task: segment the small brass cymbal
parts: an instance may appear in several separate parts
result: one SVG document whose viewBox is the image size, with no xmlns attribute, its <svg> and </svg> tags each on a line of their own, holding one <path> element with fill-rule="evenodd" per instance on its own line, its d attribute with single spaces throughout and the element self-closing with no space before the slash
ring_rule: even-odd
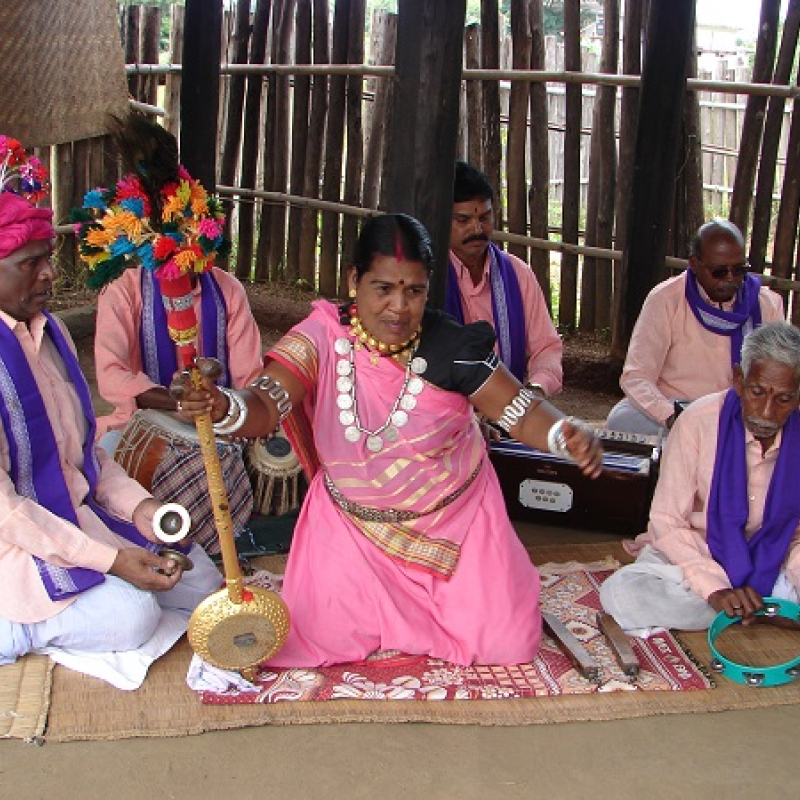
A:
<svg viewBox="0 0 800 800">
<path fill-rule="evenodd" d="M 163 548 L 159 551 L 158 555 L 162 557 L 171 559 L 177 563 L 185 573 L 193 569 L 194 565 L 191 559 L 183 553 L 172 548 Z"/>
</svg>

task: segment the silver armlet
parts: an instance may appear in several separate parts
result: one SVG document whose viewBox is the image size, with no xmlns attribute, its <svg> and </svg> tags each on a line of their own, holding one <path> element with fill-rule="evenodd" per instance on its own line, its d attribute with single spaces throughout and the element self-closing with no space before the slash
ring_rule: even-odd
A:
<svg viewBox="0 0 800 800">
<path fill-rule="evenodd" d="M 279 421 L 281 424 L 291 412 L 293 407 L 289 394 L 279 381 L 268 375 L 265 375 L 258 378 L 249 384 L 248 388 L 254 389 L 264 392 L 274 403 L 279 413 Z"/>
<path fill-rule="evenodd" d="M 522 386 L 517 395 L 505 408 L 502 414 L 494 423 L 508 433 L 510 432 L 510 428 L 516 425 L 526 413 L 534 401 L 540 401 L 541 399 L 528 389 Z"/>
<path fill-rule="evenodd" d="M 212 424 L 213 432 L 218 435 L 226 435 L 234 433 L 240 429 L 244 424 L 248 415 L 248 409 L 244 398 L 237 392 L 231 390 L 220 386 L 219 391 L 228 397 L 229 403 L 228 411 L 223 419 L 216 423 Z"/>
</svg>

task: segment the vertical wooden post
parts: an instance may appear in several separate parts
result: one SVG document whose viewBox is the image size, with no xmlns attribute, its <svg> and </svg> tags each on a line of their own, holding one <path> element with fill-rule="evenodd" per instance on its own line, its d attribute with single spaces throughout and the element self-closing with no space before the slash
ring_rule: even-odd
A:
<svg viewBox="0 0 800 800">
<path fill-rule="evenodd" d="M 426 226 L 432 238 L 435 266 L 430 295 L 431 305 L 440 308 L 444 306 L 449 239 L 451 225 L 454 167 L 459 115 L 459 104 L 466 2 L 450 0 L 399 0 L 398 27 L 392 125 L 387 145 L 389 149 L 389 209 L 413 214 Z"/>
<path fill-rule="evenodd" d="M 617 248 L 621 249 L 627 240 L 627 213 L 633 179 L 636 133 L 639 109 L 640 87 L 625 87 L 622 91 L 619 132 L 619 164 L 615 205 Z M 626 0 L 623 39 L 623 74 L 633 75 L 641 73 L 642 46 L 641 42 L 645 0 Z M 623 287 L 625 283 L 625 262 L 614 269 L 614 299 L 613 303 L 611 355 L 612 369 L 620 371 L 626 355 L 627 339 L 623 323 Z"/>
<path fill-rule="evenodd" d="M 290 116 L 289 75 L 274 75 L 269 83 L 262 161 L 264 173 L 264 187 L 267 191 L 286 192 L 289 172 L 289 132 Z M 287 209 L 284 204 L 262 204 L 262 215 L 260 220 L 255 275 L 257 280 L 266 279 L 277 280 L 284 279 Z M 273 31 L 271 60 L 273 64 L 287 64 L 290 60 L 290 46 L 293 27 L 294 2 L 286 2 L 275 5 L 273 16 Z"/>
<path fill-rule="evenodd" d="M 259 149 L 261 108 L 264 78 L 260 75 L 253 75 L 248 77 L 245 100 L 244 125 L 241 172 L 241 184 L 243 188 L 255 188 Z M 236 274 L 240 279 L 250 279 L 252 271 L 255 209 L 252 203 L 240 203 L 238 218 L 238 238 Z M 265 62 L 267 40 L 271 10 L 271 0 L 257 0 L 257 4 L 251 36 L 249 63 L 261 65 Z"/>
<path fill-rule="evenodd" d="M 611 249 L 613 237 L 617 158 L 614 125 L 616 98 L 616 87 L 601 85 L 596 90 L 591 138 L 589 184 L 587 201 L 585 242 L 589 246 Z M 583 330 L 604 329 L 609 327 L 611 316 L 612 276 L 612 262 L 606 259 L 584 257 L 579 327 Z M 615 75 L 618 70 L 619 38 L 619 0 L 604 0 L 604 32 L 600 72 Z"/>
<path fill-rule="evenodd" d="M 304 196 L 318 199 L 320 191 L 321 164 L 324 145 L 324 132 L 328 106 L 328 78 L 324 75 L 315 75 L 312 82 L 308 137 L 304 181 Z M 317 248 L 319 224 L 319 216 L 314 210 L 302 209 L 302 224 L 303 234 L 300 244 L 300 278 L 308 288 L 317 288 Z M 329 9 L 327 0 L 313 0 L 312 10 L 313 16 L 313 58 L 315 64 L 324 64 L 330 61 L 329 44 Z"/>
<path fill-rule="evenodd" d="M 466 142 L 467 161 L 477 168 L 483 170 L 485 166 L 485 153 L 482 133 L 483 115 L 483 103 L 480 81 L 468 80 L 466 86 L 467 119 Z M 480 69 L 480 49 L 481 29 L 478 24 L 472 23 L 465 28 L 465 57 L 466 67 L 470 69 Z"/>
<path fill-rule="evenodd" d="M 186 0 L 185 21 L 185 33 L 181 89 L 181 159 L 188 172 L 210 192 L 215 191 L 217 168 L 217 123 L 219 108 L 219 88 L 222 14 L 222 0 Z"/>
<path fill-rule="evenodd" d="M 304 189 L 305 165 L 308 141 L 311 79 L 309 75 L 294 75 L 292 105 L 290 185 L 290 193 L 302 196 Z M 300 277 L 300 258 L 301 240 L 304 234 L 302 224 L 302 208 L 290 207 L 289 212 L 286 259 L 286 282 L 296 283 Z M 298 64 L 311 64 L 312 24 L 312 13 L 311 0 L 297 0 L 294 61 Z"/>
<path fill-rule="evenodd" d="M 346 157 L 344 173 L 344 202 L 348 205 L 360 207 L 364 152 L 362 112 L 363 98 L 363 79 L 361 75 L 354 75 L 347 78 L 346 117 Z M 351 0 L 348 52 L 348 63 L 364 63 L 365 18 L 366 14 L 365 0 Z M 359 219 L 347 214 L 343 219 L 339 271 L 340 294 L 346 297 L 346 274 L 353 255 L 358 234 Z"/>
<path fill-rule="evenodd" d="M 144 6 L 144 23 L 142 28 L 141 49 L 141 63 L 146 64 L 159 64 L 159 58 L 161 27 L 161 8 L 154 6 Z M 140 85 L 140 98 L 144 102 L 156 106 L 158 99 L 158 89 L 160 81 L 160 76 L 156 75 L 141 76 Z"/>
<path fill-rule="evenodd" d="M 654 2 L 650 9 L 641 92 L 633 178 L 627 216 L 627 234 L 623 257 L 623 274 L 626 278 L 622 285 L 625 342 L 629 341 L 633 326 L 647 294 L 657 282 L 664 263 L 682 119 L 687 66 L 694 26 L 695 0 L 674 0 L 670 3 Z"/>
<path fill-rule="evenodd" d="M 527 208 L 526 147 L 530 84 L 526 81 L 514 81 L 511 86 L 509 106 L 507 165 L 508 209 L 507 215 L 509 232 L 527 235 Z M 530 70 L 531 37 L 528 0 L 512 0 L 510 8 L 511 14 L 512 48 L 512 64 L 514 69 Z M 528 262 L 528 248 L 520 245 L 509 245 L 508 251 Z"/>
<path fill-rule="evenodd" d="M 550 170 L 547 90 L 546 83 L 536 82 L 530 85 L 530 146 L 531 182 L 528 199 L 530 212 L 530 235 L 535 238 L 549 239 L 549 174 Z M 531 69 L 544 71 L 546 57 L 542 6 L 540 2 L 531 2 L 530 7 L 531 53 Z M 534 248 L 531 252 L 531 266 L 544 293 L 549 309 L 552 315 L 552 295 L 550 277 L 550 251 Z"/>
<path fill-rule="evenodd" d="M 235 185 L 242 137 L 242 121 L 246 80 L 246 75 L 230 75 L 229 83 L 228 107 L 220 167 L 220 184 L 225 185 Z M 250 32 L 250 8 L 251 0 L 238 0 L 235 13 L 233 41 L 233 64 L 247 64 Z M 231 224 L 231 216 L 234 205 L 232 200 L 227 199 L 222 202 L 226 213 L 226 223 L 229 231 Z"/>
<path fill-rule="evenodd" d="M 125 61 L 127 65 L 139 64 L 140 59 L 140 40 L 141 36 L 140 23 L 142 7 L 129 5 L 125 8 L 124 23 L 124 37 Z M 140 92 L 141 76 L 134 73 L 128 75 L 128 90 L 133 99 L 140 99 Z"/>
<path fill-rule="evenodd" d="M 374 91 L 374 99 L 366 126 L 368 134 L 366 141 L 364 161 L 364 176 L 362 196 L 363 207 L 370 208 L 379 207 L 380 188 L 382 179 L 382 164 L 391 99 L 391 80 L 384 78 L 374 78 L 370 81 Z M 384 11 L 374 10 L 372 20 L 373 33 L 372 38 L 377 48 L 371 55 L 371 63 L 385 65 L 393 63 L 396 44 L 397 16 Z"/>
<path fill-rule="evenodd" d="M 781 97 L 770 97 L 764 129 L 756 187 L 749 258 L 751 264 L 759 273 L 764 271 L 773 207 L 772 197 L 775 181 L 775 175 L 780 141 L 783 125 L 785 99 Z M 795 56 L 800 28 L 800 0 L 790 0 L 783 27 L 782 36 L 773 79 L 775 85 L 788 85 Z"/>
<path fill-rule="evenodd" d="M 502 149 L 500 123 L 500 88 L 498 80 L 485 80 L 481 82 L 483 106 L 482 139 L 484 154 L 484 171 L 495 190 L 494 211 L 495 221 L 498 226 L 503 226 L 504 190 L 501 175 Z M 498 0 L 481 0 L 481 34 L 480 39 L 481 63 L 482 69 L 500 69 L 499 38 L 499 7 Z"/>
<path fill-rule="evenodd" d="M 582 119 L 582 84 L 566 84 L 565 130 L 564 135 L 564 176 L 562 200 L 562 241 L 574 244 L 578 243 L 580 212 L 580 159 Z M 577 310 L 578 255 L 564 252 L 561 261 L 561 274 L 558 319 L 559 326 L 566 330 L 575 330 Z M 581 72 L 580 9 L 578 3 L 564 3 L 564 67 L 566 71 Z"/>
<path fill-rule="evenodd" d="M 166 78 L 164 127 L 169 131 L 179 140 L 180 124 L 180 95 L 181 77 L 180 73 L 174 74 L 170 73 Z M 184 14 L 185 10 L 184 6 L 172 5 L 171 10 L 170 54 L 171 64 L 182 64 L 182 52 L 184 37 Z"/>
<path fill-rule="evenodd" d="M 729 217 L 740 229 L 746 238 L 748 229 L 753 187 L 755 181 L 767 100 L 766 96 L 750 95 L 747 100 L 741 135 L 740 151 L 736 166 Z M 781 0 L 762 0 L 759 30 L 751 80 L 757 83 L 771 83 L 773 76 Z"/>
<path fill-rule="evenodd" d="M 341 195 L 347 80 L 345 75 L 332 75 L 329 80 L 329 107 L 325 143 L 325 158 L 323 182 L 323 199 L 335 202 L 341 202 Z M 336 296 L 338 289 L 338 269 L 340 253 L 340 216 L 333 212 L 322 212 L 320 247 L 319 291 L 329 297 Z M 331 63 L 344 64 L 347 60 L 351 0 L 335 0 Z"/>
</svg>

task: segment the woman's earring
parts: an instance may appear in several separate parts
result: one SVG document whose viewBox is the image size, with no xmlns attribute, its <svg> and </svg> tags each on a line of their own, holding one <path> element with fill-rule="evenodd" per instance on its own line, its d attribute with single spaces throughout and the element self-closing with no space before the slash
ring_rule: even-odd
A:
<svg viewBox="0 0 800 800">
<path fill-rule="evenodd" d="M 355 298 L 357 293 L 355 288 L 351 288 L 349 292 L 349 296 L 352 300 L 353 299 Z"/>
</svg>

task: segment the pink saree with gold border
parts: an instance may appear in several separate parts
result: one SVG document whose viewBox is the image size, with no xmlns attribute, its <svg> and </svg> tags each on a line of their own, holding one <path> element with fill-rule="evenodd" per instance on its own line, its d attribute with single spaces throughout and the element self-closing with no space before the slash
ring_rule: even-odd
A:
<svg viewBox="0 0 800 800">
<path fill-rule="evenodd" d="M 313 431 L 313 447 L 297 442 L 307 470 L 314 473 L 295 531 L 282 592 L 293 621 L 287 645 L 270 663 L 276 666 L 318 666 L 360 660 L 379 650 L 397 650 L 463 664 L 503 664 L 529 662 L 537 652 L 541 629 L 538 575 L 509 522 L 498 482 L 467 398 L 425 382 L 396 441 L 385 441 L 380 452 L 371 452 L 363 435 L 355 443 L 346 439 L 338 405 L 336 340 L 347 336 L 349 328 L 341 324 L 336 306 L 320 300 L 310 315 L 275 346 L 268 356 L 293 370 L 309 389 L 304 408 Z M 378 430 L 387 419 L 404 387 L 406 369 L 392 358 L 371 358 L 368 351 L 359 347 L 353 352 L 359 418 L 364 429 Z M 297 432 L 297 425 L 288 424 L 287 433 Z"/>
</svg>

